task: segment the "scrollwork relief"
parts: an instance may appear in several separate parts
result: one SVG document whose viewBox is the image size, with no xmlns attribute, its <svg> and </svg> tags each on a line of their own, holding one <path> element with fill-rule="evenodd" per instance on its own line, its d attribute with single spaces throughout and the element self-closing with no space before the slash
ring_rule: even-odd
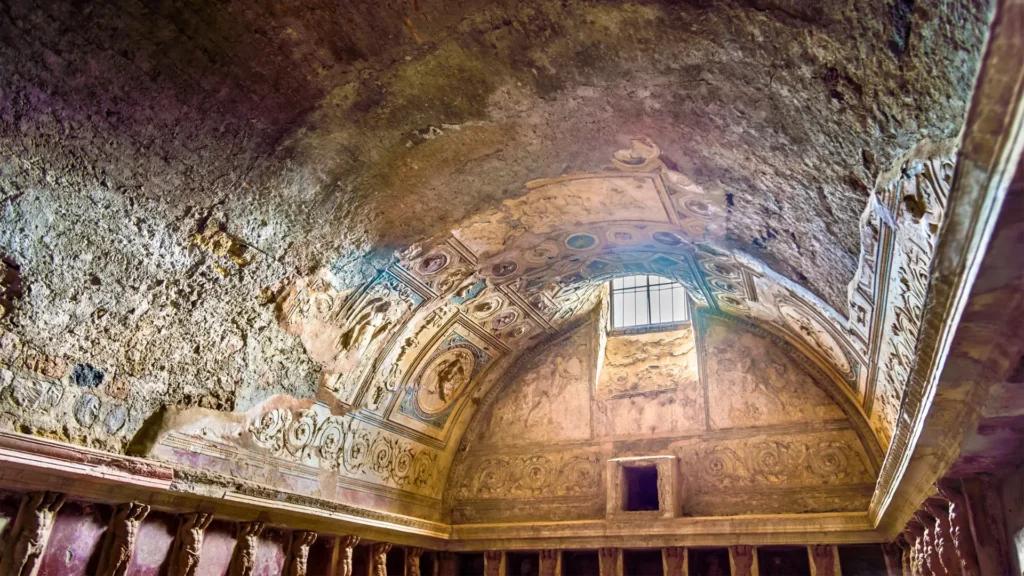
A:
<svg viewBox="0 0 1024 576">
<path fill-rule="evenodd" d="M 878 342 L 877 371 L 871 417 L 872 425 L 887 443 L 891 438 L 905 389 L 913 367 L 932 261 L 945 211 L 954 167 L 953 160 L 936 159 L 912 162 L 904 171 L 903 176 L 886 188 L 885 195 L 897 203 L 894 224 L 894 246 L 888 282 L 887 307 Z"/>
<path fill-rule="evenodd" d="M 598 455 L 533 455 L 529 456 L 500 456 L 476 459 L 467 463 L 465 476 L 456 492 L 460 499 L 497 499 L 597 495 L 601 489 L 602 461 Z"/>
<path fill-rule="evenodd" d="M 424 491 L 434 488 L 437 454 L 426 448 L 414 448 L 410 443 L 397 439 L 378 430 L 360 427 L 349 417 L 332 415 L 323 405 L 315 405 L 311 408 L 294 414 L 289 410 L 281 408 L 269 410 L 250 422 L 246 430 L 253 443 L 276 456 L 292 459 L 302 463 L 328 470 L 339 470 L 351 474 L 372 475 L 384 483 L 400 487 L 411 487 Z"/>
</svg>

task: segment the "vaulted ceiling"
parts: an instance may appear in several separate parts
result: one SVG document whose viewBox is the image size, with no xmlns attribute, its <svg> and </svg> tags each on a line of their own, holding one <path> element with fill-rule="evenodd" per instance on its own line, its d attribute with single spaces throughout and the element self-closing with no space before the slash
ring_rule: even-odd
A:
<svg viewBox="0 0 1024 576">
<path fill-rule="evenodd" d="M 365 493 L 364 506 L 443 523 L 457 510 L 463 462 L 503 396 L 529 384 L 530 362 L 582 335 L 599 333 L 602 283 L 625 274 L 652 273 L 680 281 L 719 341 L 750 333 L 806 392 L 834 411 L 800 421 L 842 436 L 858 465 L 848 478 L 859 487 L 873 484 L 893 435 L 915 351 L 928 277 L 946 211 L 960 135 L 991 14 L 989 6 L 967 2 L 533 2 L 420 2 L 103 4 L 5 4 L 0 26 L 0 247 L 11 271 L 1 344 L 6 426 L 154 458 L 329 499 Z M 837 510 L 824 500 L 790 512 Z M 780 423 L 762 414 L 742 427 Z M 589 438 L 624 439 L 635 431 Z M 598 343 L 583 360 L 598 362 Z"/>
</svg>

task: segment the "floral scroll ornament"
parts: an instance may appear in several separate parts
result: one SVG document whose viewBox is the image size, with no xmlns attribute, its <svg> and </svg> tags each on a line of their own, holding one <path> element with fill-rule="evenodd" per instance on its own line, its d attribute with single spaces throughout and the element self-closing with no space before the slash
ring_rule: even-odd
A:
<svg viewBox="0 0 1024 576">
<path fill-rule="evenodd" d="M 402 487 L 411 482 L 414 486 L 425 489 L 433 486 L 436 455 L 425 449 L 416 449 L 381 432 L 355 427 L 349 418 L 332 415 L 323 405 L 316 405 L 309 409 L 293 413 L 285 409 L 270 410 L 252 421 L 246 429 L 254 444 L 276 456 L 290 459 L 309 465 L 332 471 L 341 470 L 350 474 L 373 474 L 382 482 Z"/>
</svg>

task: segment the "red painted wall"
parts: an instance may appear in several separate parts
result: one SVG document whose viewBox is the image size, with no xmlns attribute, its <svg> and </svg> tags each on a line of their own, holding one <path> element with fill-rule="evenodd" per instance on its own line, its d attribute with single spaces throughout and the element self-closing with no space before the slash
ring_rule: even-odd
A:
<svg viewBox="0 0 1024 576">
<path fill-rule="evenodd" d="M 261 537 L 256 555 L 256 563 L 253 576 L 277 576 L 281 574 L 284 566 L 286 549 L 289 539 L 289 533 L 283 530 L 275 529 L 266 529 Z M 320 573 L 309 570 L 311 575 Z"/>
<path fill-rule="evenodd" d="M 101 546 L 109 517 L 112 512 L 109 507 L 75 502 L 65 502 L 55 519 L 46 550 L 40 567 L 39 576 L 84 576 L 93 574 L 97 568 L 101 551 Z"/>
<path fill-rule="evenodd" d="M 234 524 L 229 522 L 214 520 L 207 529 L 204 537 L 199 565 L 197 569 L 197 576 L 223 576 L 227 574 L 235 543 L 234 534 Z"/>
<path fill-rule="evenodd" d="M 162 576 L 165 572 L 169 554 L 177 529 L 178 521 L 175 516 L 153 510 L 142 523 L 140 527 L 135 549 L 127 572 L 127 576 Z"/>
</svg>

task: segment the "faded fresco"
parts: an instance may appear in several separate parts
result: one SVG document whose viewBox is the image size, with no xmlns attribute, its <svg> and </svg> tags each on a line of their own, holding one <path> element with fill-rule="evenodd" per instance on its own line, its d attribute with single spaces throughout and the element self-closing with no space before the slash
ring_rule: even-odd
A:
<svg viewBox="0 0 1024 576">
<path fill-rule="evenodd" d="M 591 473 L 578 472 L 584 462 L 597 461 L 599 471 L 610 458 L 663 454 L 677 457 L 684 490 L 683 514 L 699 516 L 849 511 L 866 508 L 877 474 L 859 432 L 843 410 L 817 382 L 822 373 L 799 362 L 796 353 L 766 331 L 699 311 L 693 326 L 681 330 L 634 335 L 609 335 L 600 375 L 594 380 L 589 370 L 565 380 L 557 368 L 571 365 L 602 338 L 605 327 L 593 321 L 545 350 L 519 374 L 508 379 L 493 404 L 485 407 L 466 443 L 471 449 L 458 460 L 450 486 L 454 520 L 487 522 L 604 517 L 606 496 Z M 578 478 L 563 471 L 570 461 Z M 544 486 L 548 497 L 530 486 Z M 533 501 L 528 507 L 518 503 L 523 498 Z M 523 466 L 535 471 L 535 476 L 522 471 Z"/>
</svg>

